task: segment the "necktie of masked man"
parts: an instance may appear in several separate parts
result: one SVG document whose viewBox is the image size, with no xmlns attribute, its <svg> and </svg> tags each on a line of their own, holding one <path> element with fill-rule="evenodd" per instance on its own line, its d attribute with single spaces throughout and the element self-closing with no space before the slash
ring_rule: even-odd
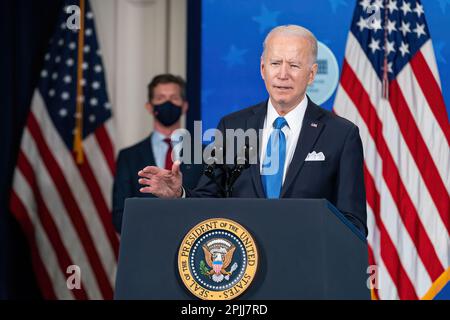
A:
<svg viewBox="0 0 450 320">
<path fill-rule="evenodd" d="M 168 149 L 166 154 L 165 163 L 165 169 L 170 170 L 171 170 L 173 164 L 172 157 L 172 152 L 173 148 L 172 146 L 172 142 L 170 138 L 165 138 L 164 141 L 168 146 Z"/>
<path fill-rule="evenodd" d="M 286 137 L 281 129 L 288 124 L 284 117 L 278 117 L 273 123 L 273 127 L 274 129 L 270 135 L 267 145 L 265 157 L 263 162 L 261 175 L 264 189 L 267 197 L 268 199 L 279 198 L 281 192 L 286 154 Z"/>
</svg>

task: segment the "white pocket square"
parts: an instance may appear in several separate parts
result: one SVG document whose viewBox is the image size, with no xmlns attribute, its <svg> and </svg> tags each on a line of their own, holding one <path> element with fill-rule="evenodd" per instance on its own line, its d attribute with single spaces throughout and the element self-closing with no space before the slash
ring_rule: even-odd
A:
<svg viewBox="0 0 450 320">
<path fill-rule="evenodd" d="M 306 158 L 305 161 L 325 161 L 325 154 L 324 156 L 323 152 L 316 153 L 314 150 L 313 152 L 309 153 Z"/>
</svg>

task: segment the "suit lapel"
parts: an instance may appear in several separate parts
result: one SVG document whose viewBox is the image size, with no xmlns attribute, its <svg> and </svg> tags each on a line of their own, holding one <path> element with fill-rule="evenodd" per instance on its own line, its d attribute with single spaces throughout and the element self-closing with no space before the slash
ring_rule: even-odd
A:
<svg viewBox="0 0 450 320">
<path fill-rule="evenodd" d="M 139 157 L 140 157 L 139 161 L 146 166 L 149 165 L 156 165 L 155 159 L 154 158 L 152 144 L 151 142 L 153 133 L 151 135 L 144 140 L 139 151 Z"/>
<path fill-rule="evenodd" d="M 252 164 L 250 167 L 252 179 L 257 193 L 258 197 L 263 198 L 265 197 L 265 193 L 262 184 L 260 173 L 260 140 L 259 133 L 260 129 L 263 129 L 264 121 L 267 111 L 267 101 L 262 103 L 254 110 L 253 109 L 254 114 L 247 120 L 247 129 L 251 128 L 256 130 L 258 135 L 257 144 L 258 142 L 257 149 L 258 153 L 257 158 L 257 164 Z"/>
<path fill-rule="evenodd" d="M 147 166 L 154 166 L 155 162 L 151 140 L 152 134 L 149 135 L 143 142 L 139 144 L 134 161 L 136 161 L 134 165 L 139 166 L 136 169 L 136 179 L 134 179 L 136 185 L 135 189 L 136 194 L 133 196 L 138 197 L 153 198 L 154 196 L 149 193 L 142 193 L 138 190 L 143 186 L 138 183 L 137 171 Z"/>
<path fill-rule="evenodd" d="M 280 198 L 284 196 L 288 189 L 295 179 L 298 173 L 304 165 L 304 161 L 307 155 L 313 148 L 317 140 L 325 125 L 318 120 L 323 114 L 320 108 L 316 105 L 308 98 L 308 103 L 303 122 L 299 138 L 296 147 L 293 158 L 288 168 L 283 186 L 281 191 Z"/>
</svg>

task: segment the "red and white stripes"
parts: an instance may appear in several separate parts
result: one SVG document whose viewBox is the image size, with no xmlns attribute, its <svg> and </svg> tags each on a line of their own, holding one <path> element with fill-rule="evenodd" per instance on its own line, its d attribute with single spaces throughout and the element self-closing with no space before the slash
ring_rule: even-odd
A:
<svg viewBox="0 0 450 320">
<path fill-rule="evenodd" d="M 71 153 L 58 134 L 47 112 L 40 94 L 36 90 L 22 140 L 18 162 L 14 177 L 11 209 L 31 239 L 33 263 L 46 298 L 55 299 L 112 299 L 118 252 L 118 237 L 113 228 L 111 220 L 111 193 L 114 168 L 114 154 L 109 125 L 106 125 L 83 140 L 86 158 L 82 165 L 77 165 Z M 81 270 L 81 289 L 68 290 L 66 283 L 67 277 L 66 271 L 69 265 L 78 265 Z"/>
<path fill-rule="evenodd" d="M 389 85 L 389 100 L 382 98 L 382 83 L 355 37 L 349 33 L 341 80 L 333 111 L 358 125 L 364 148 L 365 158 L 365 178 L 367 198 L 369 233 L 369 242 L 374 261 L 380 268 L 379 280 L 380 286 L 378 293 L 381 299 L 415 299 L 423 297 L 437 278 L 449 267 L 449 256 L 450 200 L 449 196 L 450 178 L 449 126 L 441 92 L 431 41 L 427 42 Z"/>
</svg>

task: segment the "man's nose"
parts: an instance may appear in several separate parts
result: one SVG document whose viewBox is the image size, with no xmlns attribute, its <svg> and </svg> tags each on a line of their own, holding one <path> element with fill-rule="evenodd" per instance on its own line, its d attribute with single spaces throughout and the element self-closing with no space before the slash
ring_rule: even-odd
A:
<svg viewBox="0 0 450 320">
<path fill-rule="evenodd" d="M 288 78 L 288 64 L 283 62 L 280 67 L 278 77 L 280 78 L 278 79 L 284 80 Z"/>
</svg>

